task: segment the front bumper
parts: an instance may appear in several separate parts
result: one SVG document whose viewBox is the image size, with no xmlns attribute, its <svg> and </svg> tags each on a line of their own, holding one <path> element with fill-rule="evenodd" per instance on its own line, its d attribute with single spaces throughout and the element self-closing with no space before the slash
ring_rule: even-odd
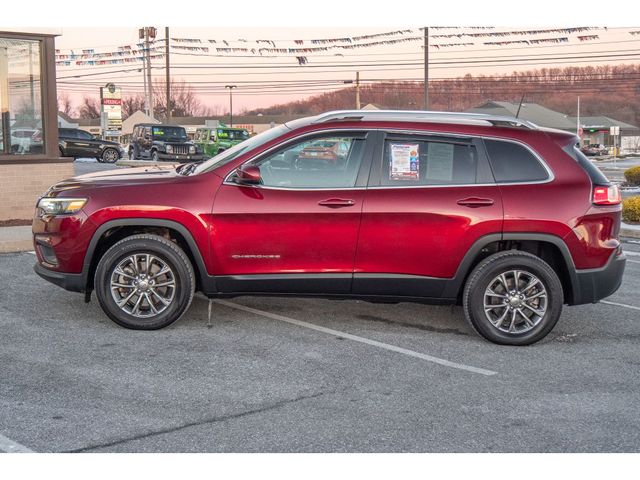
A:
<svg viewBox="0 0 640 480">
<path fill-rule="evenodd" d="M 577 305 L 582 304 L 595 303 L 615 293 L 621 285 L 626 263 L 626 257 L 624 253 L 617 255 L 615 251 L 612 256 L 604 267 L 598 269 L 580 270 L 576 270 L 576 278 L 574 296 L 572 304 Z"/>
<path fill-rule="evenodd" d="M 202 154 L 195 154 L 191 155 L 191 154 L 186 155 L 182 154 L 172 154 L 158 152 L 159 160 L 170 161 L 190 162 L 197 161 L 204 161 L 207 157 Z"/>
<path fill-rule="evenodd" d="M 38 263 L 34 267 L 34 271 L 42 278 L 69 291 L 78 292 L 84 292 L 86 288 L 86 283 L 82 274 L 72 274 L 54 271 L 48 269 Z"/>
</svg>

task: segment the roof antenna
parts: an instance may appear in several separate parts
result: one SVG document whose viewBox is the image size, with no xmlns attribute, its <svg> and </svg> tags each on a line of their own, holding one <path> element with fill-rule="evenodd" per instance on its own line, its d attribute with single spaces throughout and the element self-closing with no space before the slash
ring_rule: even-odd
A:
<svg viewBox="0 0 640 480">
<path fill-rule="evenodd" d="M 520 110 L 524 100 L 525 96 L 524 92 L 523 94 L 520 101 L 517 112 L 515 118 L 517 119 L 519 115 Z"/>
</svg>

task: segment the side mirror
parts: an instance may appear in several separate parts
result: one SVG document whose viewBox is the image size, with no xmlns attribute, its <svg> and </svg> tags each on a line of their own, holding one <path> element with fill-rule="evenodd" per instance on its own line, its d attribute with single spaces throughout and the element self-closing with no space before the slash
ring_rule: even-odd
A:
<svg viewBox="0 0 640 480">
<path fill-rule="evenodd" d="M 260 168 L 254 165 L 248 165 L 244 164 L 237 171 L 236 176 L 238 183 L 252 185 L 260 184 L 261 181 Z"/>
</svg>

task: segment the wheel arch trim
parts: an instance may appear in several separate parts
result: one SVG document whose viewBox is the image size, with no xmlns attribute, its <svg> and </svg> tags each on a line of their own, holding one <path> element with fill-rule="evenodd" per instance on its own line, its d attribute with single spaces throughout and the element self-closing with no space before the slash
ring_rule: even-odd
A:
<svg viewBox="0 0 640 480">
<path fill-rule="evenodd" d="M 446 287 L 442 295 L 456 298 L 462 290 L 464 283 L 470 272 L 473 262 L 483 248 L 487 247 L 490 244 L 499 241 L 517 240 L 524 241 L 536 241 L 550 243 L 557 247 L 563 257 L 569 276 L 571 285 L 567 287 L 571 289 L 572 298 L 576 299 L 580 298 L 580 289 L 575 266 L 569 248 L 562 238 L 554 235 L 534 232 L 504 232 L 484 235 L 474 242 L 465 255 L 459 265 L 455 275 Z"/>
<path fill-rule="evenodd" d="M 85 254 L 82 271 L 82 282 L 86 289 L 88 283 L 90 270 L 93 260 L 94 253 L 100 240 L 107 231 L 117 227 L 133 226 L 152 227 L 162 227 L 171 229 L 177 231 L 185 240 L 196 263 L 197 271 L 201 285 L 210 284 L 212 280 L 208 275 L 205 263 L 200 250 L 189 229 L 182 224 L 172 220 L 152 218 L 142 218 L 132 217 L 107 221 L 99 226 L 93 234 Z"/>
</svg>

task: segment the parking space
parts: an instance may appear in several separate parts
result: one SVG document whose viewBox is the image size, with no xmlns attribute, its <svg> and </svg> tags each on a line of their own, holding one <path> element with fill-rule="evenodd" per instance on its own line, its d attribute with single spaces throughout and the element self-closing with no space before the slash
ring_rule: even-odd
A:
<svg viewBox="0 0 640 480">
<path fill-rule="evenodd" d="M 170 327 L 155 333 L 123 330 L 104 316 L 95 300 L 85 305 L 82 297 L 51 286 L 32 273 L 33 255 L 23 253 L 0 256 L 0 324 L 3 333 L 0 337 L 0 449 L 22 448 L 40 451 L 636 451 L 640 440 L 639 309 L 640 263 L 629 263 L 621 290 L 607 301 L 624 305 L 600 304 L 567 308 L 555 330 L 543 342 L 527 348 L 503 347 L 491 344 L 470 332 L 459 307 L 285 298 L 246 297 L 214 302 L 212 328 L 207 328 L 207 300 L 197 296 L 186 316 Z M 626 244 L 627 249 L 640 256 L 640 245 Z"/>
</svg>

